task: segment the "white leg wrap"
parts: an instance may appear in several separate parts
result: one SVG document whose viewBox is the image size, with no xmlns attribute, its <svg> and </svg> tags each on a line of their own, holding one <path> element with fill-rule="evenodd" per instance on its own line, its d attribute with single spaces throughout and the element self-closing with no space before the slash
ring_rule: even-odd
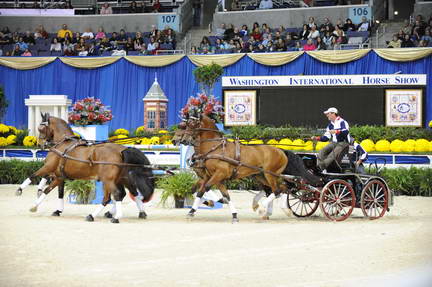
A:
<svg viewBox="0 0 432 287">
<path fill-rule="evenodd" d="M 206 192 L 203 197 L 204 198 L 208 200 L 212 200 L 212 201 L 216 202 L 222 198 L 222 196 L 221 195 L 217 195 L 213 190 L 210 190 Z"/>
<path fill-rule="evenodd" d="M 35 205 L 36 207 L 40 205 L 46 197 L 47 195 L 44 193 L 43 192 L 37 200 L 36 199 Z"/>
<path fill-rule="evenodd" d="M 284 209 L 288 208 L 287 199 L 288 195 L 285 193 L 284 193 L 280 196 L 279 203 L 280 208 Z"/>
<path fill-rule="evenodd" d="M 271 201 L 268 205 L 267 211 L 267 215 L 270 216 L 272 215 L 273 209 L 273 201 Z"/>
<path fill-rule="evenodd" d="M 192 209 L 197 210 L 198 210 L 199 204 L 200 206 L 201 200 L 204 198 L 195 197 L 194 202 L 192 206 Z"/>
<path fill-rule="evenodd" d="M 64 208 L 64 198 L 59 198 L 58 201 L 58 207 L 57 211 L 58 210 L 63 212 Z"/>
<path fill-rule="evenodd" d="M 120 201 L 116 201 L 115 203 L 116 209 L 116 213 L 114 217 L 116 219 L 121 219 L 122 217 L 122 202 Z"/>
<path fill-rule="evenodd" d="M 98 206 L 95 211 L 91 214 L 93 217 L 94 218 L 106 207 L 102 205 L 102 204 Z"/>
<path fill-rule="evenodd" d="M 42 178 L 42 179 L 39 184 L 37 188 L 39 190 L 43 190 L 43 189 L 46 184 L 47 180 L 46 178 Z"/>
<path fill-rule="evenodd" d="M 253 199 L 253 203 L 258 203 L 262 197 L 264 197 L 266 193 L 264 192 L 266 191 L 262 191 L 258 193 L 258 195 L 257 193 Z"/>
<path fill-rule="evenodd" d="M 27 187 L 29 184 L 30 186 L 31 181 L 28 177 L 20 186 L 21 189 L 23 189 Z"/>
<path fill-rule="evenodd" d="M 233 202 L 231 201 L 230 200 L 228 204 L 230 209 L 230 210 L 232 214 L 237 213 L 237 211 L 235 207 Z"/>
<path fill-rule="evenodd" d="M 114 200 L 113 199 L 112 207 L 110 212 L 113 216 L 116 212 L 116 204 L 115 206 L 116 201 Z"/>
<path fill-rule="evenodd" d="M 139 211 L 142 212 L 144 211 L 144 205 L 142 201 L 142 195 L 140 199 L 139 197 L 141 196 L 137 196 L 136 198 L 135 196 L 135 202 Z"/>
<path fill-rule="evenodd" d="M 273 193 L 271 193 L 270 196 L 265 199 L 264 199 L 262 203 L 265 208 L 269 208 L 270 201 L 271 203 L 275 198 L 275 194 Z"/>
</svg>

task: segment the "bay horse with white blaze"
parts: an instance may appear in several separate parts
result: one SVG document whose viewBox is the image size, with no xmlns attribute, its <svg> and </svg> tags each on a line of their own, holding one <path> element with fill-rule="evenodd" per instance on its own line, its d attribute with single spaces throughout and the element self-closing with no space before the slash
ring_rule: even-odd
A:
<svg viewBox="0 0 432 287">
<path fill-rule="evenodd" d="M 63 211 L 64 179 L 98 180 L 103 182 L 104 195 L 102 204 L 91 214 L 86 217 L 86 221 L 92 221 L 104 208 L 111 200 L 111 194 L 114 200 L 115 212 L 113 216 L 106 214 L 107 217 L 114 217 L 110 220 L 117 224 L 122 216 L 121 203 L 126 194 L 125 187 L 129 190 L 134 197 L 139 211 L 139 218 L 146 218 L 143 202 L 149 201 L 154 191 L 154 182 L 153 175 L 149 160 L 142 152 L 134 148 L 128 148 L 121 145 L 110 143 L 93 143 L 77 139 L 66 122 L 60 118 L 52 117 L 47 114 L 42 114 L 42 122 L 38 128 L 40 139 L 53 143 L 45 160 L 44 166 L 29 177 L 29 182 L 38 176 L 51 176 L 53 180 L 36 201 L 30 211 L 35 212 L 48 193 L 58 185 L 59 191 L 60 207 L 52 215 L 58 215 Z M 17 191 L 18 196 L 20 193 L 21 186 Z"/>
<path fill-rule="evenodd" d="M 227 189 L 223 183 L 225 180 L 238 179 L 254 175 L 259 180 L 265 185 L 271 187 L 272 193 L 269 197 L 265 199 L 260 209 L 260 214 L 265 214 L 268 206 L 280 192 L 279 176 L 284 170 L 288 163 L 288 159 L 284 152 L 276 147 L 264 145 L 249 146 L 241 145 L 237 142 L 230 142 L 225 138 L 221 137 L 221 132 L 216 128 L 215 121 L 204 115 L 200 115 L 200 118 L 190 118 L 179 127 L 182 129 L 181 143 L 192 145 L 195 147 L 194 164 L 193 169 L 201 169 L 200 176 L 200 186 L 192 207 L 188 214 L 188 218 L 193 217 L 196 212 L 205 192 L 209 190 L 212 185 L 216 185 L 227 199 L 232 215 L 233 222 L 238 222 L 237 213 L 235 206 L 231 200 Z M 180 138 L 176 138 L 177 142 Z"/>
</svg>

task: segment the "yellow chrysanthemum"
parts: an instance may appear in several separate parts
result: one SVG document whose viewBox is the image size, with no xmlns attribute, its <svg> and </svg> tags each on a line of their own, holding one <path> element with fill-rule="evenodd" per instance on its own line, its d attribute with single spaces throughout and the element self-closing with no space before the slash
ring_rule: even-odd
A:
<svg viewBox="0 0 432 287">
<path fill-rule="evenodd" d="M 292 149 L 292 141 L 290 139 L 286 138 L 279 140 L 279 144 L 278 147 L 282 149 L 288 150 Z"/>
<path fill-rule="evenodd" d="M 8 133 L 10 130 L 8 126 L 3 124 L 0 124 L 0 133 Z"/>
<path fill-rule="evenodd" d="M 165 145 L 172 145 L 173 144 L 171 140 L 167 140 L 162 143 Z"/>
<path fill-rule="evenodd" d="M 432 127 L 432 120 L 431 120 L 428 125 L 431 129 Z"/>
<path fill-rule="evenodd" d="M 139 126 L 141 127 L 138 127 L 135 131 L 136 134 L 141 133 L 145 130 L 145 127 L 143 126 Z"/>
<path fill-rule="evenodd" d="M 313 141 L 309 140 L 303 144 L 305 145 L 303 149 L 303 150 L 312 151 L 313 149 Z"/>
<path fill-rule="evenodd" d="M 248 144 L 253 145 L 261 144 L 265 143 L 261 140 L 257 139 L 254 139 L 250 141 L 249 140 Z"/>
<path fill-rule="evenodd" d="M 16 136 L 17 132 L 17 129 L 13 126 L 8 126 L 11 132 L 12 130 L 13 134 L 15 134 Z"/>
<path fill-rule="evenodd" d="M 161 134 L 165 134 L 169 132 L 166 130 L 159 130 L 158 133 Z"/>
<path fill-rule="evenodd" d="M 383 139 L 376 142 L 375 147 L 376 151 L 381 152 L 389 152 L 390 150 L 390 142 L 387 140 Z"/>
<path fill-rule="evenodd" d="M 145 137 L 141 139 L 140 142 L 141 145 L 150 145 L 151 143 L 150 139 Z"/>
<path fill-rule="evenodd" d="M 331 142 L 326 142 L 318 141 L 316 145 L 315 150 L 318 151 L 320 150 L 330 143 Z"/>
<path fill-rule="evenodd" d="M 119 128 L 121 129 L 117 129 L 114 133 L 116 135 L 124 135 L 128 136 L 129 135 L 129 131 L 125 129 Z"/>
<path fill-rule="evenodd" d="M 429 150 L 429 141 L 428 141 L 425 139 L 417 139 L 416 142 L 415 147 L 415 151 L 418 152 L 428 152 Z"/>
<path fill-rule="evenodd" d="M 3 146 L 1 147 L 6 146 L 8 145 L 7 139 L 4 137 L 0 137 L 0 146 Z"/>
<path fill-rule="evenodd" d="M 294 150 L 304 150 L 305 146 L 304 141 L 301 139 L 295 139 L 292 143 L 293 147 L 291 148 Z"/>
<path fill-rule="evenodd" d="M 131 143 L 131 140 L 130 139 L 126 139 L 127 137 L 127 135 L 119 134 L 115 140 L 114 143 L 119 144 L 127 144 Z M 125 140 L 120 140 L 118 139 L 123 139 L 121 138 L 125 138 Z"/>
<path fill-rule="evenodd" d="M 430 141 L 429 144 L 429 151 L 432 152 L 432 141 Z"/>
<path fill-rule="evenodd" d="M 26 136 L 23 141 L 24 146 L 29 147 L 31 147 L 37 144 L 37 140 L 36 137 L 32 136 Z"/>
<path fill-rule="evenodd" d="M 24 130 L 18 129 L 17 130 L 17 134 L 16 132 L 17 135 L 20 134 L 24 133 Z"/>
<path fill-rule="evenodd" d="M 366 152 L 371 152 L 375 151 L 375 145 L 373 141 L 369 139 L 364 139 L 366 140 L 363 140 L 360 144 Z"/>
<path fill-rule="evenodd" d="M 154 136 L 150 138 L 150 144 L 155 145 L 156 145 L 160 144 L 160 140 L 159 137 L 155 136 Z"/>
<path fill-rule="evenodd" d="M 279 146 L 277 146 L 278 142 L 276 139 L 271 139 L 269 140 L 268 140 L 266 144 L 269 145 L 277 147 Z"/>
<path fill-rule="evenodd" d="M 413 152 L 415 149 L 415 144 L 416 144 L 415 140 L 411 139 L 409 139 L 405 141 L 402 145 L 402 151 L 405 152 Z"/>
<path fill-rule="evenodd" d="M 390 151 L 393 152 L 401 152 L 402 150 L 402 146 L 404 142 L 403 141 L 399 139 L 396 139 L 392 141 L 390 145 Z"/>
<path fill-rule="evenodd" d="M 10 135 L 7 137 L 7 141 L 8 145 L 12 145 L 12 144 L 16 143 L 16 139 L 17 139 L 16 135 Z"/>
</svg>

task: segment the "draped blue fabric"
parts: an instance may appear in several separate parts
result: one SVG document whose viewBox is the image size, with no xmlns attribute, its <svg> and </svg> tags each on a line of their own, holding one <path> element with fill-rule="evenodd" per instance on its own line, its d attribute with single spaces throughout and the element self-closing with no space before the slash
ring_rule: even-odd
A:
<svg viewBox="0 0 432 287">
<path fill-rule="evenodd" d="M 19 127 L 25 127 L 27 123 L 27 109 L 23 101 L 31 95 L 44 94 L 67 95 L 73 102 L 84 97 L 93 96 L 99 98 L 107 105 L 112 107 L 114 118 L 109 125 L 110 129 L 124 128 L 133 129 L 143 124 L 143 99 L 153 83 L 156 74 L 159 83 L 169 100 L 169 125 L 173 125 L 179 121 L 178 113 L 190 96 L 195 96 L 199 91 L 199 87 L 195 82 L 192 72 L 196 67 L 188 58 L 184 57 L 174 64 L 163 67 L 151 68 L 138 66 L 123 59 L 101 68 L 87 70 L 75 68 L 64 64 L 58 59 L 47 65 L 37 69 L 22 71 L 0 66 L 0 84 L 3 88 L 9 102 L 9 106 L 4 122 Z M 432 56 L 411 62 L 392 62 L 381 58 L 372 51 L 362 58 L 345 64 L 329 64 L 321 62 L 305 54 L 290 63 L 276 67 L 266 66 L 255 62 L 246 56 L 236 63 L 225 68 L 224 75 L 229 76 L 299 75 L 374 74 L 392 74 L 398 72 L 405 74 L 427 74 L 428 83 L 432 82 Z M 426 114 L 424 121 L 425 125 L 432 120 L 432 89 L 427 88 L 424 102 Z M 214 94 L 220 98 L 222 92 L 221 81 L 215 85 Z"/>
</svg>

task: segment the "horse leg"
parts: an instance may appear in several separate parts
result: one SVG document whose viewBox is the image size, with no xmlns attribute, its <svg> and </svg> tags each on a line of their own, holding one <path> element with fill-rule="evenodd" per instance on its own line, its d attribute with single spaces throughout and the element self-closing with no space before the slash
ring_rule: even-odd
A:
<svg viewBox="0 0 432 287">
<path fill-rule="evenodd" d="M 147 217 L 147 215 L 145 211 L 145 207 L 143 201 L 142 201 L 144 197 L 137 189 L 136 187 L 132 185 L 128 185 L 127 187 L 130 193 L 134 196 L 134 200 L 139 211 L 139 213 L 138 218 L 142 219 L 146 219 Z"/>
<path fill-rule="evenodd" d="M 110 182 L 111 183 L 103 182 L 104 190 L 104 197 L 101 205 L 100 205 L 95 209 L 93 213 L 89 214 L 86 218 L 86 221 L 93 222 L 95 217 L 101 212 L 103 211 L 103 210 L 106 206 L 111 200 L 110 196 L 111 194 L 111 190 L 115 189 L 115 184 Z M 113 187 L 114 185 L 114 189 Z"/>
<path fill-rule="evenodd" d="M 200 186 L 199 189 L 196 194 L 192 207 L 188 213 L 187 216 L 188 219 L 193 218 L 200 204 L 204 201 L 203 196 L 204 194 L 205 180 L 200 180 L 199 183 Z M 197 183 L 193 188 L 196 188 Z"/>
<path fill-rule="evenodd" d="M 43 201 L 46 197 L 48 193 L 62 182 L 62 180 L 58 178 L 55 178 L 44 191 L 37 199 L 35 202 L 34 206 L 30 208 L 30 212 L 36 212 L 38 207 Z"/>
<path fill-rule="evenodd" d="M 39 197 L 42 193 L 48 180 L 48 177 L 43 177 L 39 183 L 37 189 L 37 196 Z"/>
<path fill-rule="evenodd" d="M 264 199 L 261 203 L 258 211 L 260 215 L 261 215 L 263 219 L 269 219 L 269 215 L 271 214 L 273 208 L 272 204 L 274 200 L 280 193 L 280 192 L 277 188 L 277 179 L 273 176 L 268 174 L 264 174 L 265 178 L 271 188 L 272 192 L 268 197 Z"/>
<path fill-rule="evenodd" d="M 60 216 L 64 209 L 64 187 L 65 183 L 63 179 L 59 184 L 58 187 L 58 209 L 52 213 L 52 216 Z"/>
<path fill-rule="evenodd" d="M 43 166 L 29 177 L 19 186 L 15 193 L 16 197 L 17 196 L 23 195 L 22 194 L 23 189 L 27 187 L 29 185 L 34 181 L 36 177 L 40 176 L 44 178 L 42 179 L 41 183 L 45 178 L 45 180 L 44 185 L 46 182 L 45 176 L 46 178 L 52 169 L 49 165 L 46 164 Z M 40 193 L 39 192 L 39 187 L 41 184 L 39 184 L 38 189 L 38 197 L 42 194 Z"/>
<path fill-rule="evenodd" d="M 238 217 L 237 216 L 237 211 L 235 207 L 233 202 L 231 201 L 230 196 L 226 187 L 222 184 L 219 184 L 217 185 L 219 189 L 228 202 L 229 207 L 232 215 L 232 223 L 238 223 L 239 221 Z"/>
</svg>

